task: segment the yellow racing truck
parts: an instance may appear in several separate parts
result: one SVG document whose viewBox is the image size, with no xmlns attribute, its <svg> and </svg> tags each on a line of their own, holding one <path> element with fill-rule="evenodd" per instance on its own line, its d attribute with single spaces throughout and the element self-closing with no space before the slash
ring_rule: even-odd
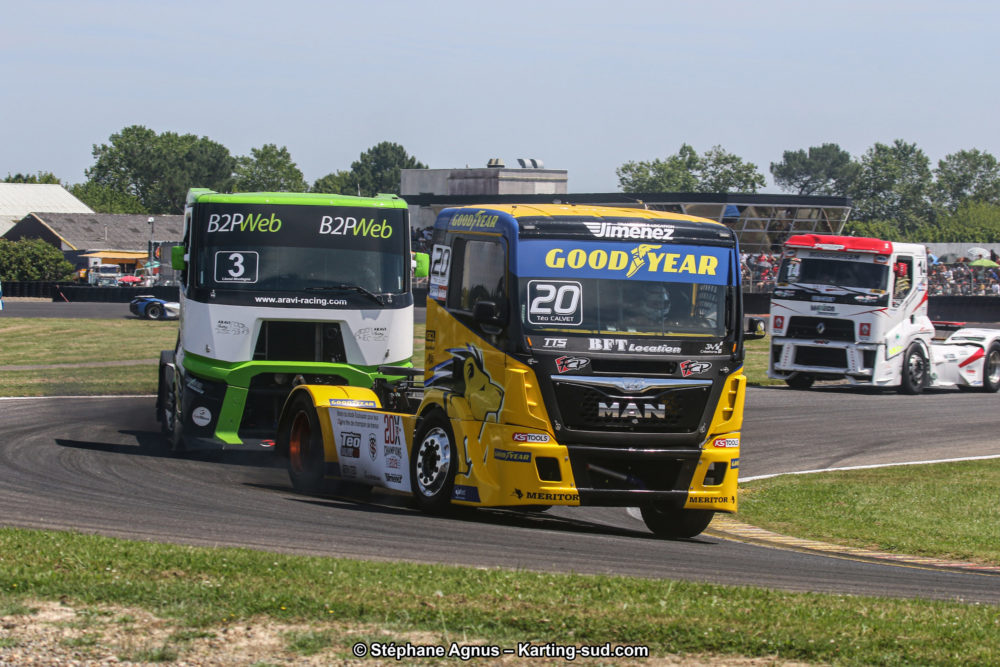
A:
<svg viewBox="0 0 1000 667">
<path fill-rule="evenodd" d="M 451 505 L 538 508 L 560 505 L 637 506 L 650 530 L 662 537 L 690 537 L 704 531 L 716 511 L 735 512 L 746 377 L 743 373 L 744 339 L 763 337 L 763 321 L 743 321 L 738 244 L 734 233 L 723 225 L 695 217 L 640 209 L 555 205 L 494 205 L 444 209 L 436 219 L 430 269 L 424 370 L 383 366 L 374 388 L 301 384 L 289 395 L 279 421 L 278 449 L 287 455 L 291 480 L 296 490 L 315 494 L 333 482 L 358 487 L 380 487 L 411 493 L 422 510 L 439 513 Z"/>
</svg>

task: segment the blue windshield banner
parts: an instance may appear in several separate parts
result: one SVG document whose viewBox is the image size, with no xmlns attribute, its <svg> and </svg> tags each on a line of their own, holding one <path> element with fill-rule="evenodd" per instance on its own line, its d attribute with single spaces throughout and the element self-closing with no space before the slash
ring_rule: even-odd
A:
<svg viewBox="0 0 1000 667">
<path fill-rule="evenodd" d="M 517 275 L 524 277 L 620 279 L 642 281 L 679 282 L 720 285 L 727 285 L 732 249 L 721 247 L 646 243 L 612 243 L 569 240 L 528 240 L 520 242 L 517 252 Z"/>
</svg>

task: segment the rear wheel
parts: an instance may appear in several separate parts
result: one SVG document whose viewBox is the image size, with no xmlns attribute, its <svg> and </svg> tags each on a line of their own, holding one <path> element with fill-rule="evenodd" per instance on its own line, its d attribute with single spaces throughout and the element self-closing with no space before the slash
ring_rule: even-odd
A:
<svg viewBox="0 0 1000 667">
<path fill-rule="evenodd" d="M 905 353 L 903 360 L 902 375 L 899 391 L 904 394 L 914 395 L 922 393 L 928 382 L 928 364 L 927 359 L 921 347 L 912 343 Z"/>
<path fill-rule="evenodd" d="M 450 422 L 441 412 L 434 412 L 425 417 L 416 433 L 410 462 L 411 488 L 418 506 L 425 511 L 433 513 L 441 513 L 449 507 L 453 491 L 458 459 Z"/>
<path fill-rule="evenodd" d="M 162 305 L 155 303 L 151 303 L 146 306 L 145 314 L 147 319 L 156 320 L 162 319 L 164 311 Z"/>
<path fill-rule="evenodd" d="M 983 378 L 982 391 L 990 393 L 994 393 L 1000 390 L 1000 343 L 994 342 L 987 348 L 983 364 Z"/>
<path fill-rule="evenodd" d="M 815 378 L 811 375 L 800 373 L 794 373 L 785 380 L 788 386 L 795 389 L 808 389 L 813 385 Z"/>
<path fill-rule="evenodd" d="M 704 531 L 710 523 L 715 512 L 711 510 L 698 510 L 669 508 L 661 505 L 651 505 L 640 508 L 642 517 L 647 527 L 658 537 L 672 539 L 693 537 Z"/>
<path fill-rule="evenodd" d="M 315 494 L 324 490 L 325 462 L 323 438 L 317 413 L 309 394 L 301 391 L 293 400 L 289 409 L 289 416 L 285 421 L 279 435 L 278 447 L 287 448 L 289 476 L 294 489 L 300 493 Z"/>
</svg>

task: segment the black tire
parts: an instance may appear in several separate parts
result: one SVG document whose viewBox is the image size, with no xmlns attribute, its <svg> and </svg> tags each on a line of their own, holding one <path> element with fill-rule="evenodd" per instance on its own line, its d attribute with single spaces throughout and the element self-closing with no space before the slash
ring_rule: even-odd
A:
<svg viewBox="0 0 1000 667">
<path fill-rule="evenodd" d="M 993 342 L 986 350 L 983 362 L 983 383 L 980 391 L 987 393 L 996 393 L 1000 388 L 1000 343 Z"/>
<path fill-rule="evenodd" d="M 811 387 L 815 381 L 814 377 L 810 375 L 796 372 L 794 373 L 785 380 L 788 386 L 794 389 L 799 389 L 803 390 L 811 388 Z"/>
<path fill-rule="evenodd" d="M 160 412 L 161 433 L 165 436 L 169 450 L 172 454 L 181 454 L 187 450 L 187 445 L 183 430 L 183 419 L 181 401 L 178 394 L 178 379 L 175 372 L 170 366 L 162 365 L 160 381 L 163 393 L 162 398 L 157 398 Z"/>
<path fill-rule="evenodd" d="M 904 355 L 901 373 L 901 383 L 898 391 L 903 394 L 914 395 L 921 394 L 928 383 L 929 377 L 929 366 L 927 358 L 920 346 L 912 343 Z"/>
<path fill-rule="evenodd" d="M 168 438 L 172 434 L 175 419 L 174 376 L 174 371 L 172 367 L 161 363 L 158 384 L 158 393 L 156 405 L 157 413 L 156 417 L 160 425 L 161 433 Z"/>
<path fill-rule="evenodd" d="M 702 533 L 709 525 L 715 512 L 711 510 L 700 510 L 668 508 L 660 505 L 651 505 L 640 508 L 642 517 L 646 525 L 656 536 L 669 539 L 690 538 Z"/>
<path fill-rule="evenodd" d="M 164 308 L 160 304 L 152 303 L 147 305 L 145 312 L 146 319 L 155 320 L 159 320 L 163 318 L 164 314 Z"/>
<path fill-rule="evenodd" d="M 441 513 L 450 508 L 458 462 L 458 455 L 450 422 L 443 413 L 436 411 L 427 415 L 422 421 L 415 434 L 410 460 L 411 487 L 416 503 L 420 509 L 430 513 Z"/>
<path fill-rule="evenodd" d="M 277 446 L 288 452 L 288 471 L 293 488 L 300 493 L 309 494 L 316 494 L 325 490 L 325 458 L 323 437 L 316 409 L 309 394 L 300 391 L 293 400 L 279 430 Z"/>
</svg>

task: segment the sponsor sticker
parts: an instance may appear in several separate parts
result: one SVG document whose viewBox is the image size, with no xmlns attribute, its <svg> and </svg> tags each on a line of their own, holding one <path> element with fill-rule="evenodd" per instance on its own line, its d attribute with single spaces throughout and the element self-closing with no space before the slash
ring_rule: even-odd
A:
<svg viewBox="0 0 1000 667">
<path fill-rule="evenodd" d="M 638 343 L 630 341 L 626 339 L 606 338 L 588 338 L 588 350 L 595 351 L 626 352 L 637 353 L 668 354 L 677 354 L 681 353 L 681 346 L 674 344 L 660 344 Z"/>
<path fill-rule="evenodd" d="M 713 446 L 717 448 L 738 448 L 740 445 L 740 438 L 716 438 L 713 443 Z"/>
<path fill-rule="evenodd" d="M 192 412 L 191 417 L 193 422 L 198 426 L 202 427 L 206 426 L 211 422 L 212 414 L 210 410 L 204 407 L 197 407 Z"/>
<path fill-rule="evenodd" d="M 518 255 L 518 273 L 529 274 L 542 278 L 628 279 L 667 282 L 689 282 L 724 285 L 728 276 L 727 268 L 731 255 L 731 249 L 702 246 L 680 245 L 657 243 L 627 242 L 623 237 L 621 242 L 531 240 L 522 243 Z"/>
<path fill-rule="evenodd" d="M 371 400 L 349 399 L 329 399 L 329 406 L 334 407 L 363 408 L 376 408 L 377 406 L 375 401 Z"/>
<path fill-rule="evenodd" d="M 711 369 L 713 365 L 709 362 L 693 360 L 686 360 L 680 364 L 680 369 L 683 377 L 688 377 L 692 375 L 704 373 Z"/>
<path fill-rule="evenodd" d="M 559 373 L 564 373 L 577 370 L 584 368 L 590 364 L 590 360 L 586 358 L 567 356 L 562 356 L 555 360 L 556 367 Z"/>
<path fill-rule="evenodd" d="M 361 435 L 357 433 L 341 431 L 341 442 L 340 453 L 342 457 L 351 458 L 360 458 L 360 449 Z"/>
<path fill-rule="evenodd" d="M 551 439 L 548 433 L 532 433 L 516 432 L 512 434 L 512 439 L 514 442 L 529 443 L 548 443 Z"/>
<path fill-rule="evenodd" d="M 223 335 L 238 335 L 240 336 L 249 334 L 250 331 L 248 326 L 241 322 L 226 320 L 218 320 L 215 325 L 215 333 Z"/>
<path fill-rule="evenodd" d="M 354 333 L 355 338 L 368 342 L 375 341 L 383 341 L 388 340 L 388 331 L 387 327 L 367 327 L 359 330 Z"/>
<path fill-rule="evenodd" d="M 512 462 L 531 463 L 531 452 L 523 452 L 498 449 L 494 449 L 494 459 L 501 461 Z"/>
<path fill-rule="evenodd" d="M 473 486 L 461 485 L 456 484 L 453 488 L 453 493 L 452 498 L 455 500 L 471 502 L 480 502 L 480 498 L 477 487 Z"/>
</svg>

